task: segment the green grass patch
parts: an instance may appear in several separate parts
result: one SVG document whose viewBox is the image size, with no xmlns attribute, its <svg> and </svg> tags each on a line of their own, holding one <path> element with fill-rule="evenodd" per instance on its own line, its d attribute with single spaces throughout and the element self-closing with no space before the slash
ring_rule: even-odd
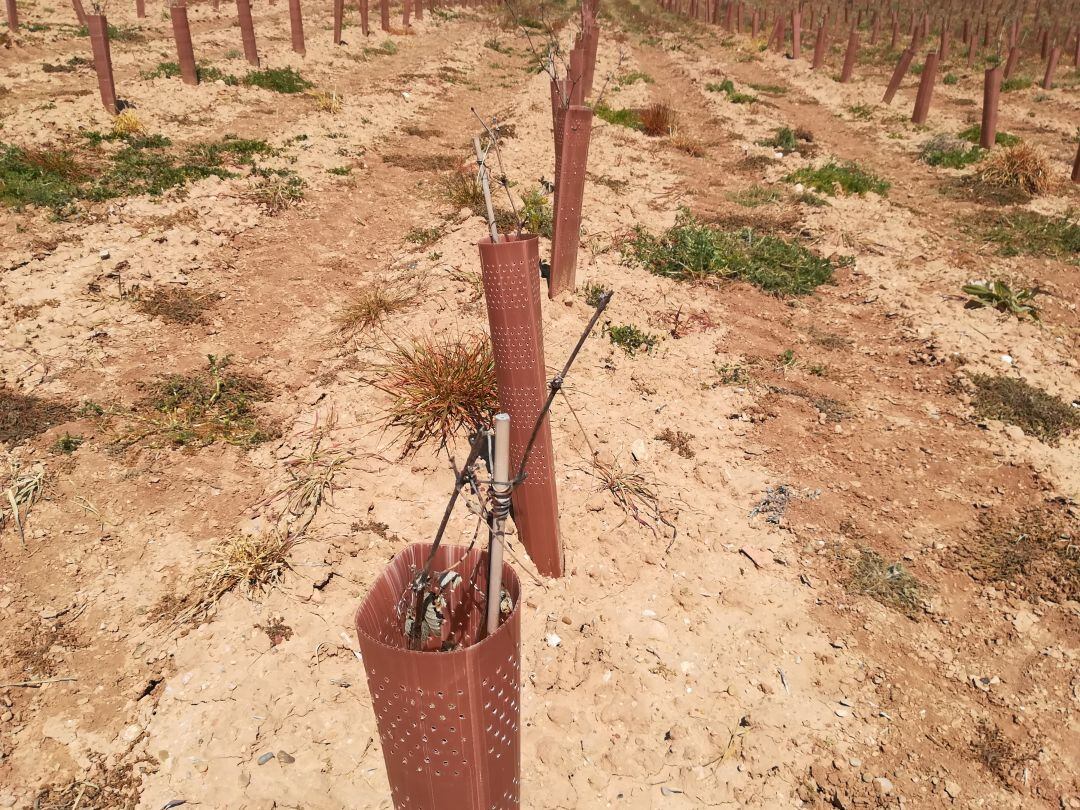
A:
<svg viewBox="0 0 1080 810">
<path fill-rule="evenodd" d="M 621 325 L 613 326 L 609 325 L 604 328 L 611 343 L 620 348 L 629 356 L 633 356 L 643 349 L 647 353 L 652 353 L 659 341 L 659 337 L 646 332 L 633 325 Z"/>
<path fill-rule="evenodd" d="M 145 37 L 139 29 L 131 26 L 115 26 L 110 23 L 107 27 L 107 34 L 110 42 L 140 43 L 146 41 Z M 75 30 L 76 36 L 89 37 L 89 29 L 84 25 Z"/>
<path fill-rule="evenodd" d="M 726 79 L 719 83 L 708 83 L 704 86 L 708 92 L 724 93 L 730 102 L 737 104 L 746 104 L 754 102 L 758 99 L 755 96 L 737 91 L 732 80 Z"/>
<path fill-rule="evenodd" d="M 957 137 L 963 140 L 976 144 L 981 143 L 981 124 L 977 123 L 958 133 Z M 995 144 L 1007 147 L 1013 146 L 1021 142 L 1020 137 L 1004 132 L 997 132 L 995 135 Z"/>
<path fill-rule="evenodd" d="M 379 47 L 367 47 L 363 48 L 362 53 L 364 57 L 377 56 L 392 56 L 398 54 L 398 46 L 391 40 L 387 39 Z"/>
<path fill-rule="evenodd" d="M 233 370 L 230 358 L 210 355 L 207 369 L 185 374 L 173 374 L 150 384 L 147 398 L 134 410 L 137 417 L 120 439 L 126 445 L 137 443 L 164 444 L 180 447 L 208 445 L 218 441 L 244 446 L 253 446 L 271 437 L 275 431 L 259 423 L 254 409 L 255 403 L 269 399 L 273 392 L 265 383 L 247 374 Z"/>
<path fill-rule="evenodd" d="M 604 295 L 612 291 L 600 283 L 588 282 L 581 289 L 584 300 L 587 305 L 594 308 L 599 305 Z"/>
<path fill-rule="evenodd" d="M 272 68 L 249 72 L 241 81 L 244 85 L 257 87 L 279 93 L 286 94 L 295 94 L 311 88 L 314 84 L 304 79 L 294 68 Z"/>
<path fill-rule="evenodd" d="M 414 227 L 406 233 L 405 240 L 420 247 L 426 247 L 438 241 L 443 236 L 443 228 L 436 226 L 425 228 Z"/>
<path fill-rule="evenodd" d="M 627 127 L 634 130 L 641 131 L 643 127 L 638 111 L 631 108 L 612 108 L 602 103 L 594 106 L 594 113 L 602 120 L 610 124 Z"/>
<path fill-rule="evenodd" d="M 752 208 L 772 204 L 777 202 L 783 197 L 778 190 L 758 185 L 754 185 L 728 194 L 730 200 L 743 207 Z"/>
<path fill-rule="evenodd" d="M 28 149 L 0 143 L 0 204 L 16 208 L 32 205 L 49 208 L 60 214 L 77 201 L 99 201 L 142 194 L 156 196 L 192 181 L 214 176 L 224 179 L 236 176 L 232 169 L 241 166 L 254 166 L 256 157 L 278 153 L 264 141 L 226 137 L 221 141 L 193 145 L 182 151 L 173 150 L 170 140 L 161 136 L 100 134 L 92 131 L 85 133 L 90 148 L 76 152 L 65 149 Z M 108 153 L 100 148 L 104 142 L 123 142 L 118 150 Z"/>
<path fill-rule="evenodd" d="M 809 154 L 812 150 L 813 135 L 803 128 L 794 129 L 785 126 L 777 129 L 772 137 L 758 141 L 759 145 L 769 147 L 781 152 L 785 155 L 793 153 Z"/>
<path fill-rule="evenodd" d="M 1001 85 L 1001 92 L 1012 92 L 1030 88 L 1033 84 L 1032 78 L 1023 76 L 1009 78 L 1004 80 Z"/>
<path fill-rule="evenodd" d="M 949 86 L 955 85 L 959 83 L 959 78 L 955 74 L 951 73 L 946 73 L 942 80 L 944 85 Z"/>
<path fill-rule="evenodd" d="M 635 70 L 618 77 L 616 81 L 617 86 L 622 87 L 627 87 L 639 82 L 646 84 L 650 84 L 654 83 L 654 79 L 648 74 L 644 72 Z"/>
<path fill-rule="evenodd" d="M 773 84 L 748 82 L 749 87 L 758 92 L 768 95 L 785 95 L 789 90 L 787 87 Z"/>
<path fill-rule="evenodd" d="M 797 242 L 755 232 L 752 228 L 724 230 L 699 222 L 685 209 L 679 214 L 675 225 L 662 233 L 654 234 L 639 226 L 621 248 L 623 262 L 636 262 L 654 274 L 681 281 L 697 282 L 724 279 L 740 279 L 776 295 L 806 295 L 818 286 L 831 280 L 834 268 L 830 261 L 815 254 Z"/>
<path fill-rule="evenodd" d="M 999 255 L 1010 257 L 1025 255 L 1065 259 L 1075 261 L 1080 260 L 1080 224 L 1071 211 L 1062 216 L 1050 216 L 1027 210 L 1016 210 L 1009 212 L 983 212 L 968 220 L 968 230 L 980 238 L 997 245 Z"/>
<path fill-rule="evenodd" d="M 982 159 L 986 152 L 979 147 L 970 145 L 968 141 L 946 135 L 938 135 L 924 144 L 919 153 L 919 159 L 931 166 L 958 169 L 963 168 Z"/>
<path fill-rule="evenodd" d="M 787 175 L 784 179 L 791 183 L 800 183 L 809 188 L 820 193 L 830 195 L 862 195 L 870 191 L 884 197 L 891 185 L 885 180 L 865 170 L 853 161 L 840 163 L 831 161 L 819 167 L 805 167 Z"/>
<path fill-rule="evenodd" d="M 51 448 L 53 453 L 69 455 L 75 452 L 84 443 L 84 437 L 80 435 L 73 435 L 65 431 L 64 435 L 58 438 L 53 444 Z"/>
<path fill-rule="evenodd" d="M 971 379 L 975 389 L 972 405 L 977 419 L 992 419 L 1020 427 L 1027 435 L 1035 437 L 1048 444 L 1054 445 L 1064 436 L 1080 426 L 1080 410 L 1059 398 L 1016 378 L 982 374 L 976 374 Z"/>
<path fill-rule="evenodd" d="M 867 121 L 873 119 L 874 113 L 874 106 L 867 104 L 859 104 L 855 105 L 850 105 L 846 108 L 848 113 L 855 119 Z"/>
</svg>

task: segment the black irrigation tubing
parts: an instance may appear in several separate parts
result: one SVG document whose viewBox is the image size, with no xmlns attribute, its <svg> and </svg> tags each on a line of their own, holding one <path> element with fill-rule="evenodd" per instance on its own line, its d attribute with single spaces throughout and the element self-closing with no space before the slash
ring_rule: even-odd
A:
<svg viewBox="0 0 1080 810">
<path fill-rule="evenodd" d="M 562 387 L 563 383 L 585 342 L 612 298 L 614 292 L 609 290 L 603 293 L 590 320 L 584 329 L 576 345 L 570 355 L 561 372 L 554 377 L 549 384 L 549 393 L 545 403 L 538 415 L 530 438 L 522 457 L 517 476 L 511 483 L 515 487 L 525 479 L 525 469 L 528 459 L 545 418 L 557 393 Z"/>
<path fill-rule="evenodd" d="M 456 478 L 454 488 L 424 565 L 413 579 L 413 589 L 417 596 L 410 641 L 415 641 L 420 632 L 421 616 L 420 609 L 423 604 L 423 594 L 429 580 L 434 559 L 463 486 L 472 475 L 471 469 L 487 443 L 489 431 L 480 430 L 474 439 L 468 456 Z M 525 468 L 544 419 L 549 411 L 554 399 L 591 332 L 613 296 L 613 291 L 607 291 L 601 297 L 594 312 L 560 373 L 549 382 L 549 394 L 537 417 L 533 430 L 524 452 L 517 476 L 510 482 L 511 487 L 519 485 L 525 478 Z"/>
</svg>

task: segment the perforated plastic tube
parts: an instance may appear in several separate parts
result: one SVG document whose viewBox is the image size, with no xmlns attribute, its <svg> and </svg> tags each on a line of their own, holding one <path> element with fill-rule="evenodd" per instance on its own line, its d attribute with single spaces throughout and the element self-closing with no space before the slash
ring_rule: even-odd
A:
<svg viewBox="0 0 1080 810">
<path fill-rule="evenodd" d="M 378 577 L 356 614 L 355 623 L 395 810 L 519 810 L 520 796 L 520 582 L 510 565 L 502 565 L 503 588 L 509 595 L 514 607 L 495 632 L 481 639 L 488 564 L 486 553 L 459 546 L 441 545 L 436 554 L 434 571 L 446 570 L 455 564 L 464 581 L 448 594 L 444 636 L 454 627 L 462 646 L 450 652 L 408 650 L 398 608 L 416 570 L 422 567 L 429 551 L 429 545 L 417 543 L 407 546 Z"/>
</svg>

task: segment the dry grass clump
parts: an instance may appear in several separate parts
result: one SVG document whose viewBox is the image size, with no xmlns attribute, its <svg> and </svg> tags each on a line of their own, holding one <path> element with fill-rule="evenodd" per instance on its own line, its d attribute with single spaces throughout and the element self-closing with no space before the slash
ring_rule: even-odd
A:
<svg viewBox="0 0 1080 810">
<path fill-rule="evenodd" d="M 417 301 L 418 287 L 407 283 L 383 280 L 375 280 L 364 286 L 349 300 L 337 318 L 338 331 L 347 339 L 354 339 L 375 329 L 388 317 L 409 307 Z"/>
<path fill-rule="evenodd" d="M 140 801 L 143 774 L 157 770 L 156 761 L 144 755 L 110 769 L 101 755 L 91 755 L 92 765 L 89 771 L 75 778 L 40 788 L 31 803 L 25 806 L 39 810 L 135 810 Z"/>
<path fill-rule="evenodd" d="M 114 118 L 112 130 L 113 134 L 122 137 L 142 134 L 145 131 L 145 127 L 134 111 L 130 109 L 125 109 Z"/>
<path fill-rule="evenodd" d="M 669 142 L 672 147 L 693 157 L 699 158 L 706 156 L 706 149 L 704 143 L 700 140 L 681 131 L 674 131 L 669 138 Z"/>
<path fill-rule="evenodd" d="M 135 301 L 135 306 L 140 312 L 168 323 L 189 325 L 203 322 L 203 313 L 214 304 L 215 299 L 214 295 L 197 293 L 182 287 L 156 287 L 148 292 L 139 294 Z"/>
<path fill-rule="evenodd" d="M 74 410 L 67 404 L 20 393 L 0 383 L 0 443 L 10 446 L 14 446 L 70 419 Z"/>
<path fill-rule="evenodd" d="M 637 472 L 624 469 L 617 459 L 609 463 L 594 452 L 590 468 L 583 470 L 599 480 L 602 490 L 607 490 L 624 513 L 652 532 L 654 536 L 659 537 L 662 525 L 671 531 L 672 535 L 668 550 L 674 542 L 677 535 L 676 526 L 665 516 L 661 506 L 659 493 L 654 483 Z"/>
<path fill-rule="evenodd" d="M 985 161 L 978 175 L 979 179 L 987 185 L 998 188 L 1019 190 L 1031 195 L 1037 195 L 1049 192 L 1054 186 L 1052 171 L 1048 160 L 1041 151 L 1027 143 L 1022 142 L 1011 147 L 995 151 Z"/>
<path fill-rule="evenodd" d="M 1033 754 L 1019 751 L 1017 745 L 1002 733 L 998 727 L 981 720 L 976 729 L 970 748 L 973 755 L 987 770 L 1008 787 L 1021 783 L 1026 763 L 1035 758 Z"/>
<path fill-rule="evenodd" d="M 690 434 L 668 428 L 666 428 L 655 438 L 664 443 L 673 451 L 677 453 L 680 457 L 688 459 L 695 457 L 696 453 L 691 446 L 691 442 L 694 437 Z"/>
<path fill-rule="evenodd" d="M 385 164 L 412 171 L 446 171 L 458 168 L 461 161 L 457 156 L 449 154 L 430 154 L 426 155 L 407 153 L 388 153 L 383 155 L 382 159 Z"/>
<path fill-rule="evenodd" d="M 436 441 L 441 450 L 452 436 L 464 428 L 471 431 L 488 422 L 498 404 L 494 363 L 491 345 L 487 335 L 473 335 L 455 339 L 421 338 L 407 345 L 395 345 L 385 362 L 376 368 L 379 378 L 372 383 L 392 398 L 386 413 L 386 425 L 400 429 L 405 441 L 404 453 L 408 454 L 430 441 Z"/>
<path fill-rule="evenodd" d="M 257 535 L 237 535 L 218 542 L 207 553 L 206 561 L 196 572 L 191 595 L 180 603 L 173 619 L 177 623 L 195 623 L 206 617 L 223 595 L 238 588 L 249 598 L 280 583 L 288 567 L 287 558 L 296 541 L 289 536 L 275 531 Z"/>
<path fill-rule="evenodd" d="M 1080 427 L 1080 411 L 1061 399 L 1020 379 L 988 374 L 976 374 L 970 378 L 975 390 L 972 403 L 977 419 L 995 419 L 1008 424 L 1020 427 L 1027 435 L 1036 437 L 1047 444 L 1054 445 L 1064 436 Z"/>
<path fill-rule="evenodd" d="M 922 584 L 899 563 L 889 564 L 876 552 L 870 549 L 862 549 L 852 568 L 847 584 L 852 591 L 869 596 L 883 605 L 897 610 L 910 617 L 916 616 L 921 603 Z"/>
<path fill-rule="evenodd" d="M 313 100 L 316 111 L 329 113 L 333 115 L 339 113 L 343 108 L 343 97 L 335 91 L 330 92 L 322 91 L 314 91 L 305 94 Z"/>
<path fill-rule="evenodd" d="M 980 583 L 1005 584 L 1012 593 L 1027 599 L 1042 599 L 1057 602 L 1080 599 L 1080 526 L 1059 510 L 1047 506 L 1026 509 L 1014 518 L 1006 519 L 982 515 L 979 528 L 972 535 L 970 541 L 956 550 L 956 565 Z"/>
<path fill-rule="evenodd" d="M 273 392 L 264 382 L 244 373 L 232 370 L 230 358 L 210 355 L 208 369 L 182 374 L 170 375 L 148 385 L 149 395 L 127 415 L 129 424 L 120 437 L 120 443 L 126 447 L 143 441 L 152 445 L 166 444 L 178 447 L 207 445 L 220 441 L 242 446 L 252 446 L 271 437 L 274 433 L 257 419 L 254 403 L 269 399 Z"/>
<path fill-rule="evenodd" d="M 33 469 L 23 472 L 16 467 L 12 468 L 9 485 L 3 495 L 4 501 L 0 501 L 0 528 L 2 528 L 9 518 L 6 507 L 10 507 L 10 518 L 14 525 L 22 546 L 26 549 L 25 531 L 26 521 L 30 510 L 41 497 L 44 491 L 45 469 L 38 464 Z"/>
<path fill-rule="evenodd" d="M 675 109 L 665 102 L 656 102 L 637 111 L 637 115 L 639 120 L 642 132 L 649 136 L 655 137 L 671 135 L 675 131 L 676 115 Z"/>
</svg>

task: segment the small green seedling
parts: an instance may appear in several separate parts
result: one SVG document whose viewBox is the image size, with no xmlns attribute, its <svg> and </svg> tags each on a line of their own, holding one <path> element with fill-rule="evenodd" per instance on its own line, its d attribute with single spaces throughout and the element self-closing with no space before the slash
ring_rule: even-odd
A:
<svg viewBox="0 0 1080 810">
<path fill-rule="evenodd" d="M 967 306 L 975 308 L 992 307 L 1002 312 L 1008 312 L 1021 319 L 1026 316 L 1035 320 L 1039 319 L 1038 307 L 1030 303 L 1037 291 L 1026 288 L 1014 291 L 1003 281 L 997 280 L 992 282 L 978 282 L 963 286 L 962 291 L 970 297 Z"/>
</svg>

